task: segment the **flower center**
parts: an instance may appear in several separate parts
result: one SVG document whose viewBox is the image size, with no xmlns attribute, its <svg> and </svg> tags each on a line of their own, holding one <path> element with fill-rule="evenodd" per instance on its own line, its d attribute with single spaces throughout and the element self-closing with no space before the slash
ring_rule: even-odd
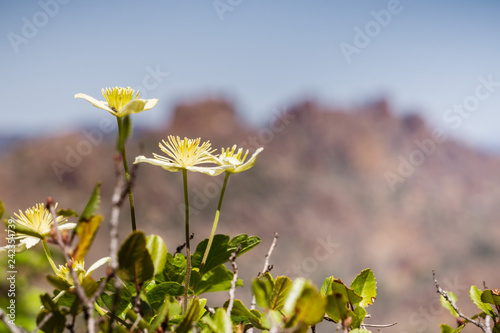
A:
<svg viewBox="0 0 500 333">
<path fill-rule="evenodd" d="M 134 90 L 129 87 L 125 88 L 119 87 L 110 88 L 102 89 L 102 92 L 108 103 L 109 107 L 113 109 L 114 111 L 118 111 L 131 101 L 137 99 L 140 95 L 139 91 L 135 92 Z"/>
<path fill-rule="evenodd" d="M 211 145 L 209 141 L 205 142 L 200 145 L 200 138 L 193 140 L 185 138 L 182 140 L 178 137 L 168 136 L 168 143 L 163 139 L 163 145 L 160 143 L 160 149 L 169 155 L 174 162 L 182 167 L 193 166 L 199 164 L 212 162 L 213 157 L 210 154 L 215 150 L 211 150 Z"/>
</svg>

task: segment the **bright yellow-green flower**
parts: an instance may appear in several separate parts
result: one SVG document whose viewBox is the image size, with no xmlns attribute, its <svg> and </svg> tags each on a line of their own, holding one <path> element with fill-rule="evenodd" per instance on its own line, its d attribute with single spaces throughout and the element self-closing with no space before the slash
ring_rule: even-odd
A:
<svg viewBox="0 0 500 333">
<path fill-rule="evenodd" d="M 235 144 L 232 149 L 228 148 L 225 150 L 221 148 L 221 153 L 218 157 L 219 165 L 226 167 L 225 171 L 229 173 L 238 173 L 250 169 L 255 163 L 258 155 L 263 149 L 262 147 L 257 149 L 250 159 L 246 163 L 245 161 L 248 154 L 248 149 L 242 158 L 243 148 L 238 149 L 237 153 L 235 155 L 236 148 Z"/>
<path fill-rule="evenodd" d="M 200 137 L 194 140 L 185 138 L 181 141 L 180 137 L 169 136 L 167 141 L 163 140 L 159 145 L 161 150 L 169 156 L 167 157 L 156 154 L 153 154 L 155 158 L 147 158 L 141 155 L 136 157 L 134 164 L 143 162 L 159 166 L 166 170 L 173 172 L 177 172 L 185 169 L 190 171 L 203 173 L 209 175 L 218 175 L 223 172 L 228 167 L 215 166 L 217 167 L 199 166 L 196 165 L 211 163 L 218 164 L 217 160 L 212 154 L 215 150 L 211 150 L 211 143 L 207 141 L 200 144 Z"/>
<path fill-rule="evenodd" d="M 16 252 L 21 252 L 36 245 L 39 241 L 49 235 L 51 231 L 53 223 L 53 217 L 49 210 L 42 204 L 38 204 L 30 209 L 27 209 L 24 214 L 20 209 L 19 214 L 14 214 L 15 218 L 14 219 L 16 227 Z M 67 219 L 61 216 L 57 216 L 56 220 L 60 230 L 65 229 L 72 229 L 77 225 L 74 223 L 66 223 Z M 56 203 L 55 208 L 58 207 Z"/>
<path fill-rule="evenodd" d="M 139 91 L 136 92 L 129 87 L 125 88 L 121 87 L 116 87 L 112 88 L 101 89 L 106 101 L 100 101 L 88 95 L 81 93 L 76 94 L 74 98 L 83 98 L 98 108 L 103 109 L 118 117 L 122 117 L 130 114 L 137 113 L 153 108 L 158 103 L 158 99 L 139 99 L 140 95 Z"/>
<path fill-rule="evenodd" d="M 85 278 L 90 276 L 92 272 L 101 266 L 111 261 L 109 257 L 105 257 L 100 259 L 96 262 L 86 271 L 84 268 L 84 261 L 82 260 L 74 261 L 72 266 L 77 276 L 80 283 L 82 283 Z M 57 276 L 67 281 L 70 285 L 74 285 L 74 282 L 69 271 L 69 268 L 65 265 L 60 265 L 58 270 L 56 272 Z"/>
</svg>

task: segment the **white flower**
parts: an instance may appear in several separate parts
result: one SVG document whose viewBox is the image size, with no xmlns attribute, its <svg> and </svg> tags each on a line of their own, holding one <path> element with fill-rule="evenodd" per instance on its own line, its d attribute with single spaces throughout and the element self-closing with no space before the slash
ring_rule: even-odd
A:
<svg viewBox="0 0 500 333">
<path fill-rule="evenodd" d="M 225 171 L 226 167 L 217 166 L 213 167 L 205 166 L 197 166 L 197 165 L 209 163 L 218 164 L 216 159 L 212 154 L 211 145 L 209 141 L 203 142 L 200 146 L 200 138 L 194 140 L 185 138 L 181 141 L 180 137 L 168 136 L 168 143 L 164 140 L 159 145 L 161 150 L 169 156 L 167 157 L 155 154 L 153 158 L 147 158 L 144 156 L 137 156 L 134 163 L 135 164 L 143 162 L 159 166 L 168 171 L 177 172 L 185 169 L 189 171 L 202 173 L 213 176 L 218 175 Z"/>
<path fill-rule="evenodd" d="M 38 204 L 33 207 L 28 209 L 23 213 L 20 209 L 19 214 L 14 213 L 15 228 L 16 232 L 16 252 L 21 252 L 36 245 L 41 239 L 43 239 L 50 234 L 54 222 L 51 212 L 42 204 Z M 57 215 L 56 220 L 60 230 L 68 229 L 72 229 L 77 225 L 74 223 L 67 223 L 67 218 Z M 57 202 L 54 207 L 57 208 Z"/>
<path fill-rule="evenodd" d="M 80 283 L 82 283 L 85 278 L 90 276 L 93 271 L 105 264 L 110 262 L 110 257 L 105 257 L 100 259 L 96 262 L 86 271 L 84 267 L 84 260 L 73 261 L 72 267 L 76 274 Z M 57 276 L 68 282 L 70 285 L 74 285 L 74 282 L 69 271 L 68 265 L 60 265 L 58 271 L 56 272 Z"/>
<path fill-rule="evenodd" d="M 238 173 L 250 169 L 255 163 L 258 155 L 263 149 L 262 147 L 257 149 L 249 160 L 246 163 L 245 160 L 248 154 L 248 149 L 243 157 L 242 156 L 243 151 L 241 147 L 235 155 L 236 148 L 235 144 L 230 151 L 229 147 L 225 150 L 221 148 L 221 153 L 218 157 L 219 164 L 224 167 L 226 167 L 225 171 L 229 173 Z"/>
<path fill-rule="evenodd" d="M 158 99 L 139 99 L 140 95 L 139 91 L 136 92 L 129 87 L 125 88 L 121 87 L 116 87 L 112 88 L 101 89 L 106 101 L 100 101 L 88 95 L 81 93 L 76 94 L 74 98 L 82 98 L 86 100 L 96 107 L 105 110 L 118 117 L 122 117 L 130 114 L 137 113 L 153 108 L 158 103 Z"/>
</svg>

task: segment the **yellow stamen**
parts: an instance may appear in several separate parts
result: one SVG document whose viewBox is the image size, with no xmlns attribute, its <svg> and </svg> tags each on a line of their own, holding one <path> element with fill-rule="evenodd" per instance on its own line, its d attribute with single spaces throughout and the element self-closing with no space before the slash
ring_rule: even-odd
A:
<svg viewBox="0 0 500 333">
<path fill-rule="evenodd" d="M 102 89 L 102 92 L 108 103 L 109 107 L 116 111 L 120 110 L 122 108 L 131 101 L 140 98 L 140 91 L 135 92 L 134 90 L 129 87 L 125 88 L 119 87 L 115 87 L 111 88 Z"/>
</svg>

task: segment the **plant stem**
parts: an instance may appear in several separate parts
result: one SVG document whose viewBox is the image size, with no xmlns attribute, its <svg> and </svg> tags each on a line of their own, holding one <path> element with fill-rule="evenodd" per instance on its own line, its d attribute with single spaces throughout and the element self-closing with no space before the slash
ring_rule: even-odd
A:
<svg viewBox="0 0 500 333">
<path fill-rule="evenodd" d="M 130 177 L 125 147 L 126 134 L 122 133 L 124 129 L 122 124 L 123 122 L 121 117 L 117 117 L 118 129 L 118 149 L 121 154 L 126 179 L 127 183 L 129 200 L 130 206 L 131 221 L 132 225 L 132 231 L 136 231 L 135 209 L 132 188 L 130 182 Z"/>
<path fill-rule="evenodd" d="M 191 271 L 191 266 L 190 243 L 189 219 L 189 202 L 187 180 L 187 169 L 182 169 L 183 175 L 184 194 L 185 204 L 185 231 L 186 245 L 187 267 L 186 278 L 184 299 L 183 310 L 184 315 L 187 311 L 188 305 L 188 295 L 190 279 Z"/>
<path fill-rule="evenodd" d="M 225 176 L 218 204 L 217 210 L 215 216 L 211 233 L 202 261 L 200 267 L 200 271 L 201 271 L 205 263 L 212 244 L 216 229 L 218 224 L 222 202 L 224 197 L 225 191 L 228 181 L 230 174 L 229 172 L 225 172 Z"/>
<path fill-rule="evenodd" d="M 57 275 L 58 270 L 53 260 L 47 244 L 45 240 L 43 239 L 42 238 L 42 242 L 45 254 L 52 268 L 56 274 Z"/>
</svg>

